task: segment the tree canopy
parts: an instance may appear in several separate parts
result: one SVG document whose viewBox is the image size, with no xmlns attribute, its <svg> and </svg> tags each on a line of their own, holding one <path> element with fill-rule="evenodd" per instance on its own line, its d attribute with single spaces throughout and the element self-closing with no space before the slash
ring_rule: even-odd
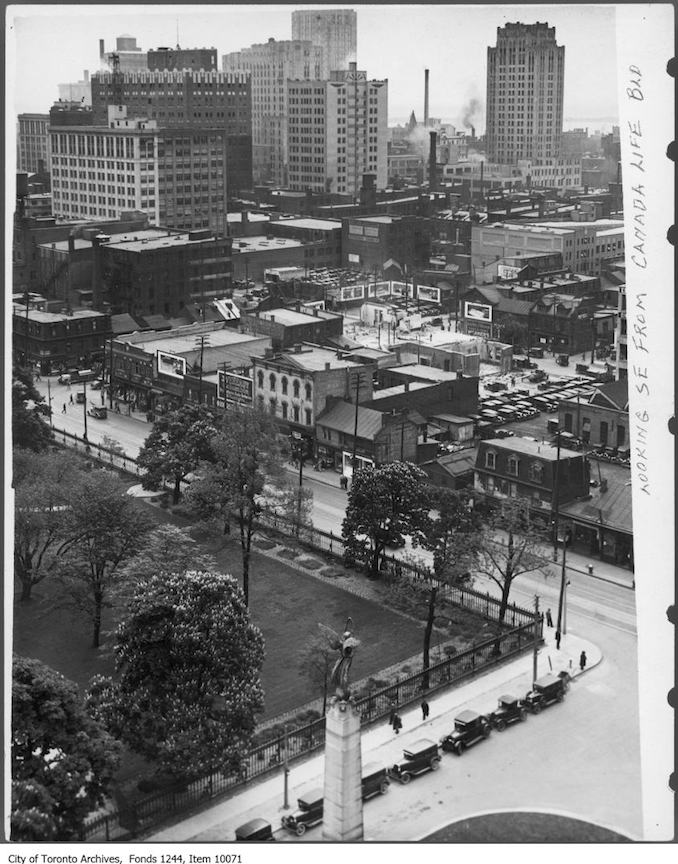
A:
<svg viewBox="0 0 678 864">
<path fill-rule="evenodd" d="M 127 494 L 127 485 L 109 470 L 95 470 L 83 475 L 82 481 L 76 485 L 68 499 L 68 510 L 65 531 L 68 537 L 59 559 L 57 574 L 63 589 L 63 602 L 74 607 L 89 617 L 92 623 L 93 647 L 99 647 L 103 610 L 113 604 L 116 589 L 125 577 L 124 564 L 140 551 L 145 537 L 151 526 L 150 518 L 137 502 Z"/>
<path fill-rule="evenodd" d="M 15 364 L 13 368 L 12 381 L 12 432 L 14 445 L 35 452 L 43 451 L 50 445 L 53 439 L 53 433 L 48 423 L 44 418 L 49 416 L 49 407 L 45 403 L 42 396 L 35 387 L 32 373 L 27 369 Z"/>
<path fill-rule="evenodd" d="M 70 495 L 76 484 L 85 476 L 78 461 L 69 454 L 48 450 L 36 453 L 15 448 L 14 455 L 14 477 L 15 499 L 14 522 L 14 574 L 21 584 L 21 601 L 28 601 L 33 587 L 54 571 L 57 560 L 57 552 L 66 538 L 65 527 L 68 521 L 67 507 Z"/>
<path fill-rule="evenodd" d="M 211 411 L 204 406 L 187 403 L 176 410 L 158 417 L 139 452 L 137 463 L 145 472 L 141 482 L 146 489 L 159 489 L 166 477 L 174 481 L 174 504 L 179 501 L 181 494 L 181 483 L 187 475 L 195 471 L 202 460 L 210 460 L 210 442 L 217 431 L 216 421 Z"/>
<path fill-rule="evenodd" d="M 267 485 L 273 487 L 285 484 L 285 477 L 282 460 L 282 451 L 274 419 L 262 411 L 245 409 L 224 415 L 222 428 L 210 440 L 208 461 L 201 466 L 200 475 L 191 484 L 187 501 L 205 518 L 218 518 L 226 534 L 232 516 L 238 527 L 242 554 L 243 574 L 243 591 L 246 604 L 249 604 L 249 567 L 252 538 L 256 529 L 256 520 L 261 511 L 263 494 Z"/>
<path fill-rule="evenodd" d="M 344 545 L 349 557 L 368 562 L 369 573 L 378 575 L 380 562 L 387 546 L 402 544 L 406 536 L 410 536 L 416 544 L 423 535 L 428 525 L 429 504 L 424 472 L 413 464 L 405 462 L 395 462 L 372 468 L 361 469 L 356 472 L 348 496 L 348 503 L 342 529 Z"/>
<path fill-rule="evenodd" d="M 263 710 L 263 692 L 258 678 L 265 654 L 261 632 L 251 624 L 242 593 L 233 578 L 214 572 L 189 572 L 154 576 L 138 585 L 129 605 L 128 614 L 117 630 L 117 682 L 102 677 L 93 680 L 88 703 L 116 737 L 172 775 L 183 778 L 214 770 L 235 770 L 250 744 L 255 727 L 255 716 Z"/>
<path fill-rule="evenodd" d="M 102 803 L 111 785 L 118 762 L 119 746 L 98 722 L 88 714 L 74 684 L 52 669 L 36 660 L 15 656 L 13 664 L 12 703 L 12 789 L 11 840 L 21 841 L 78 839 L 78 832 L 86 816 Z"/>
</svg>

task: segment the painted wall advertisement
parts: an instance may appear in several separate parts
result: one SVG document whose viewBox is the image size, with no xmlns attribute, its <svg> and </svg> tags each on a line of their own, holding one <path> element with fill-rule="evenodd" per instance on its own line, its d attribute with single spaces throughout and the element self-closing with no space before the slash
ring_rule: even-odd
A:
<svg viewBox="0 0 678 864">
<path fill-rule="evenodd" d="M 157 355 L 158 373 L 172 377 L 181 379 L 185 378 L 187 365 L 185 358 L 158 350 Z"/>
<path fill-rule="evenodd" d="M 499 264 L 497 267 L 497 275 L 499 279 L 513 279 L 517 277 L 523 268 L 515 266 L 511 266 L 503 264 Z"/>
<path fill-rule="evenodd" d="M 218 370 L 218 390 L 217 397 L 220 402 L 226 405 L 252 405 L 253 397 L 253 382 L 251 378 L 222 370 Z"/>
<path fill-rule="evenodd" d="M 417 298 L 424 301 L 428 301 L 440 304 L 441 300 L 441 293 L 439 288 L 429 286 L 419 285 L 417 287 Z"/>
</svg>

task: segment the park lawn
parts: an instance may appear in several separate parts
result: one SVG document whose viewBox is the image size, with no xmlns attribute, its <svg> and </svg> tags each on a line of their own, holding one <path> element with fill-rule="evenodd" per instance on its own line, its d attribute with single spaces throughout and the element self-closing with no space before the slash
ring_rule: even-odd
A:
<svg viewBox="0 0 678 864">
<path fill-rule="evenodd" d="M 629 838 L 603 827 L 577 819 L 552 814 L 529 812 L 502 812 L 459 820 L 443 828 L 424 838 L 424 842 L 441 843 L 597 843 L 632 842 Z"/>
</svg>

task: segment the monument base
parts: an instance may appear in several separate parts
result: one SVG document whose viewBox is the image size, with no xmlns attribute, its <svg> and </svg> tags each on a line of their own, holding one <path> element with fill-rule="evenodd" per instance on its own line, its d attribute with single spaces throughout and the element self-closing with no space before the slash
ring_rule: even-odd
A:
<svg viewBox="0 0 678 864">
<path fill-rule="evenodd" d="M 361 783 L 362 775 L 360 715 L 353 701 L 333 697 L 326 718 L 325 759 L 324 788 L 323 839 L 331 842 L 358 841 L 363 840 L 362 788 Z"/>
</svg>

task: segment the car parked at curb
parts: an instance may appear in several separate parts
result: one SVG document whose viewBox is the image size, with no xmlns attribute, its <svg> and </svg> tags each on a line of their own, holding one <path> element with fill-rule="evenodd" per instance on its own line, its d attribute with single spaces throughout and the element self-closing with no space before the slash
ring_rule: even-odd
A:
<svg viewBox="0 0 678 864">
<path fill-rule="evenodd" d="M 527 714 L 527 710 L 521 699 L 509 694 L 504 694 L 498 698 L 498 705 L 496 709 L 487 716 L 492 727 L 498 731 L 502 731 L 511 723 L 525 721 Z"/>
<path fill-rule="evenodd" d="M 315 788 L 298 798 L 296 811 L 289 815 L 283 816 L 281 821 L 283 827 L 301 836 L 305 833 L 307 829 L 321 823 L 323 818 L 324 803 L 323 798 L 325 793 L 319 788 Z"/>
<path fill-rule="evenodd" d="M 389 791 L 390 782 L 386 767 L 380 765 L 375 763 L 370 763 L 363 768 L 363 774 L 361 782 L 362 794 L 362 800 L 364 801 L 378 794 L 382 795 Z"/>
<path fill-rule="evenodd" d="M 421 774 L 431 770 L 436 770 L 440 767 L 441 758 L 439 749 L 436 743 L 428 739 L 421 739 L 403 751 L 404 758 L 402 762 L 394 764 L 388 771 L 389 776 L 404 784 L 409 783 L 413 776 Z"/>
<path fill-rule="evenodd" d="M 542 709 L 556 702 L 562 702 L 569 687 L 569 676 L 557 676 L 550 673 L 535 681 L 533 687 L 526 695 L 524 701 L 525 706 L 534 714 L 540 713 Z"/>
<path fill-rule="evenodd" d="M 235 837 L 236 841 L 253 841 L 257 842 L 274 841 L 271 824 L 262 818 L 255 818 L 240 826 L 235 831 Z"/>
<path fill-rule="evenodd" d="M 463 711 L 455 718 L 453 731 L 441 739 L 441 745 L 444 751 L 453 752 L 459 755 L 468 747 L 488 737 L 491 732 L 491 724 L 487 717 L 469 709 Z"/>
</svg>

